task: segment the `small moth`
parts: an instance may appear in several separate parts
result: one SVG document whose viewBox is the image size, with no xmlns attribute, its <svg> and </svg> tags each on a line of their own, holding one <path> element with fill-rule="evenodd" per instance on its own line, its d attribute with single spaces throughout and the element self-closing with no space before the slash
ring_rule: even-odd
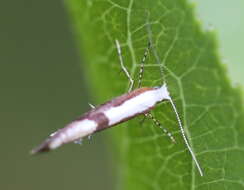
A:
<svg viewBox="0 0 244 190">
<path fill-rule="evenodd" d="M 174 143 L 176 141 L 171 134 L 165 129 L 161 125 L 159 121 L 154 118 L 150 112 L 159 102 L 166 101 L 170 102 L 175 113 L 185 143 L 202 177 L 203 173 L 193 151 L 192 150 L 185 135 L 179 115 L 175 106 L 170 96 L 166 83 L 161 86 L 157 87 L 141 87 L 141 83 L 143 74 L 144 66 L 145 61 L 150 48 L 150 43 L 144 54 L 144 56 L 141 63 L 139 75 L 138 88 L 132 91 L 134 81 L 131 77 L 125 66 L 124 66 L 119 42 L 116 40 L 116 45 L 119 57 L 121 67 L 130 82 L 129 91 L 125 94 L 117 97 L 97 107 L 91 105 L 92 109 L 86 113 L 63 128 L 50 135 L 44 142 L 37 147 L 31 151 L 32 154 L 49 151 L 57 148 L 64 144 L 76 141 L 85 137 L 87 137 L 99 131 L 109 128 L 118 124 L 134 118 L 139 115 L 144 115 L 149 118 L 153 120 L 156 125 L 163 129 L 163 132 L 167 134 Z"/>
</svg>

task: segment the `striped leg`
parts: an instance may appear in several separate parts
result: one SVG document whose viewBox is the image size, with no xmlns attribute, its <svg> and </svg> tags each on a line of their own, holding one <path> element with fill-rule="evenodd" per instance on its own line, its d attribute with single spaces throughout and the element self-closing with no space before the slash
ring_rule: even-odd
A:
<svg viewBox="0 0 244 190">
<path fill-rule="evenodd" d="M 129 80 L 130 84 L 128 92 L 129 90 L 129 93 L 132 89 L 134 84 L 134 80 L 132 78 L 124 65 L 122 57 L 120 45 L 118 40 L 117 39 L 115 40 L 116 44 L 117 50 L 119 57 L 121 67 L 123 71 Z"/>
<path fill-rule="evenodd" d="M 138 88 L 140 88 L 141 87 L 144 70 L 144 67 L 145 61 L 148 55 L 149 51 L 151 47 L 151 43 L 149 41 L 148 46 L 145 51 L 144 54 L 143 58 L 140 65 L 139 77 L 138 82 Z"/>
<path fill-rule="evenodd" d="M 146 113 L 145 116 L 151 119 L 152 119 L 152 120 L 156 126 L 157 126 L 162 129 L 165 134 L 170 138 L 173 143 L 177 143 L 176 142 L 174 138 L 170 132 L 166 129 L 162 127 L 161 123 L 155 118 L 153 116 L 151 113 Z"/>
</svg>

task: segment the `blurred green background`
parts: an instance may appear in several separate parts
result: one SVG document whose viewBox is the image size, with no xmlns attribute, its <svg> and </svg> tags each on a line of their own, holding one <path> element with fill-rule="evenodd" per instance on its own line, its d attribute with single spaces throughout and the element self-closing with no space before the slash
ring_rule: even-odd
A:
<svg viewBox="0 0 244 190">
<path fill-rule="evenodd" d="M 95 102 L 88 98 L 88 87 L 82 77 L 84 73 L 72 33 L 67 14 L 62 1 L 5 1 L 0 3 L 0 81 L 1 91 L 0 106 L 1 140 L 0 147 L 0 190 L 44 190 L 57 189 L 61 190 L 74 189 L 111 189 L 113 183 L 110 179 L 112 174 L 111 157 L 105 142 L 108 133 L 97 134 L 82 146 L 71 144 L 51 153 L 38 156 L 30 156 L 29 151 L 37 145 L 52 132 L 59 128 L 89 109 L 87 102 Z"/>
<path fill-rule="evenodd" d="M 244 28 L 244 21 L 243 23 L 244 15 L 244 0 L 232 0 L 234 1 L 222 0 L 192 0 L 196 6 L 196 15 L 202 22 L 204 29 L 213 29 L 217 34 L 219 49 L 218 53 L 223 64 L 225 64 L 228 70 L 228 74 L 232 81 L 234 85 L 241 85 L 243 88 L 244 82 Z"/>
<path fill-rule="evenodd" d="M 51 189 L 97 189 L 104 190 L 114 189 L 115 184 L 114 169 L 115 161 L 111 150 L 109 136 L 112 132 L 106 131 L 95 135 L 90 141 L 86 141 L 84 145 L 68 145 L 52 153 L 39 156 L 30 156 L 29 151 L 51 133 L 82 113 L 89 109 L 87 102 L 96 102 L 90 97 L 95 97 L 89 93 L 89 85 L 85 78 L 86 73 L 82 69 L 81 59 L 78 55 L 78 51 L 63 1 L 37 1 L 26 0 L 22 1 L 0 1 L 0 80 L 1 94 L 0 99 L 1 129 L 0 146 L 1 150 L 0 157 L 0 189 L 8 190 Z M 228 60 L 229 75 L 234 83 L 244 84 L 243 68 L 244 56 L 242 52 L 244 48 L 244 25 L 242 21 L 244 17 L 244 2 L 240 0 L 231 1 L 209 0 L 196 1 L 196 13 L 203 22 L 203 27 L 208 30 L 211 24 L 219 34 L 221 58 Z"/>
</svg>

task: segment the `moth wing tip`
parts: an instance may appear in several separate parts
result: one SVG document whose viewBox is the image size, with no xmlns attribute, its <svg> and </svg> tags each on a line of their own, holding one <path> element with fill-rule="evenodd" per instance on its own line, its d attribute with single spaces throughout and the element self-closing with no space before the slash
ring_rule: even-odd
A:
<svg viewBox="0 0 244 190">
<path fill-rule="evenodd" d="M 35 148 L 30 151 L 31 156 L 32 155 L 36 155 L 37 153 L 41 153 L 50 151 L 51 149 L 49 146 L 49 141 L 45 141 L 45 142 L 41 144 Z"/>
</svg>

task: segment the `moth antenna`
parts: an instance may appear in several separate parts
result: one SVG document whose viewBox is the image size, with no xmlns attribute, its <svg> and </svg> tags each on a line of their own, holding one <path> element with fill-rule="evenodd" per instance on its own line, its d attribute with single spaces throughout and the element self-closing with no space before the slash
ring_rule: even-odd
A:
<svg viewBox="0 0 244 190">
<path fill-rule="evenodd" d="M 170 97 L 169 100 L 176 115 L 177 120 L 182 134 L 184 141 L 187 147 L 187 148 L 191 154 L 192 158 L 194 161 L 196 165 L 201 176 L 203 176 L 203 172 L 198 161 L 197 160 L 195 155 L 189 144 L 184 131 L 181 120 L 180 119 L 180 118 L 175 105 L 172 99 Z"/>
<path fill-rule="evenodd" d="M 177 120 L 183 137 L 185 143 L 198 169 L 201 176 L 203 176 L 203 173 L 198 161 L 197 160 L 195 155 L 191 148 L 185 135 L 185 133 L 178 113 L 175 105 L 171 97 L 169 96 L 166 98 L 169 100 L 176 115 Z M 165 74 L 164 76 L 163 72 L 164 74 L 163 65 L 159 63 L 161 63 L 160 59 L 155 48 L 152 48 L 152 51 L 156 59 L 156 62 L 159 64 L 160 68 L 161 75 L 165 82 Z M 147 22 L 147 27 L 149 42 L 153 43 L 152 42 L 152 32 L 149 21 L 150 14 L 151 13 L 147 12 L 147 17 L 146 24 Z"/>
<path fill-rule="evenodd" d="M 116 39 L 115 41 L 116 45 L 119 58 L 120 64 L 121 67 L 126 76 L 129 80 L 130 83 L 129 90 L 128 89 L 129 93 L 132 89 L 134 84 L 134 80 L 132 78 L 124 65 L 122 56 L 120 44 L 118 40 Z"/>
</svg>

